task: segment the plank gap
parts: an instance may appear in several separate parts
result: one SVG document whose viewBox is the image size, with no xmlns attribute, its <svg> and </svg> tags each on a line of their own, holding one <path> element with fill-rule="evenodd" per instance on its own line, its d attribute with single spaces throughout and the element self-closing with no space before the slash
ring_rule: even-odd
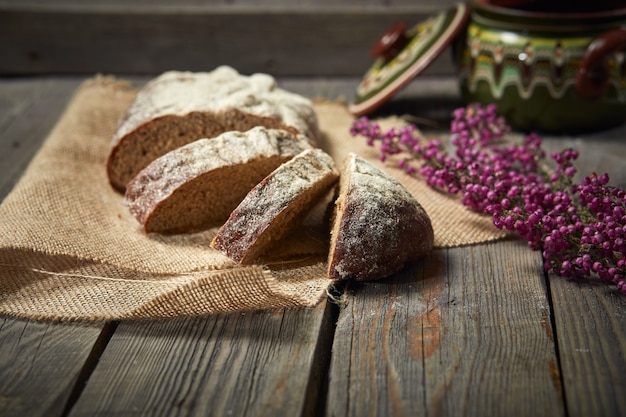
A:
<svg viewBox="0 0 626 417">
<path fill-rule="evenodd" d="M 105 323 L 88 356 L 79 374 L 74 386 L 71 391 L 66 404 L 60 417 L 67 417 L 80 397 L 90 377 L 98 364 L 99 360 L 116 330 L 119 323 L 118 321 L 114 321 Z"/>
<path fill-rule="evenodd" d="M 559 340 L 557 332 L 557 326 L 556 326 L 554 302 L 552 295 L 550 278 L 548 273 L 544 271 L 543 276 L 543 280 L 545 284 L 546 297 L 549 310 L 548 314 L 549 318 L 549 324 L 552 335 L 555 353 L 558 376 L 558 381 L 562 398 L 564 410 L 564 417 L 570 417 L 569 410 L 566 394 L 563 368 L 562 363 L 559 345 Z M 545 260 L 542 255 L 542 264 Z M 556 379 L 555 375 L 551 376 Z"/>
<path fill-rule="evenodd" d="M 340 306 L 333 300 L 329 299 L 326 305 L 322 322 L 320 327 L 319 340 L 315 347 L 313 355 L 313 363 L 318 365 L 313 367 L 309 379 L 307 393 L 304 402 L 302 417 L 320 417 L 324 416 L 328 394 L 330 365 L 331 361 L 332 349 L 339 316 Z M 334 297 L 341 293 L 330 294 Z"/>
</svg>

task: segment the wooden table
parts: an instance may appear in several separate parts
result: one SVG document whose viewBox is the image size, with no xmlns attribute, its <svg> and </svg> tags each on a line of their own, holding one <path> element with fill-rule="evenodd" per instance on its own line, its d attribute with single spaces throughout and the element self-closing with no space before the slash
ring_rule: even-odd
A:
<svg viewBox="0 0 626 417">
<path fill-rule="evenodd" d="M 489 244 L 435 250 L 424 262 L 383 282 L 348 285 L 340 303 L 325 301 L 313 309 L 239 313 L 164 320 L 85 323 L 48 323 L 0 316 L 0 416 L 356 416 L 626 416 L 626 298 L 597 282 L 579 283 L 544 275 L 540 253 L 530 251 L 521 240 L 512 239 Z M 0 199 L 9 193 L 66 105 L 76 87 L 85 77 L 0 78 Z M 577 147 L 582 154 L 578 167 L 584 172 L 609 172 L 615 185 L 626 186 L 626 126 L 590 135 L 546 138 L 548 148 Z M 458 103 L 455 80 L 435 77 L 416 81 L 397 100 L 426 118 L 442 120 Z M 353 79 L 280 79 L 284 87 L 309 96 L 350 97 L 357 81 Z"/>
</svg>

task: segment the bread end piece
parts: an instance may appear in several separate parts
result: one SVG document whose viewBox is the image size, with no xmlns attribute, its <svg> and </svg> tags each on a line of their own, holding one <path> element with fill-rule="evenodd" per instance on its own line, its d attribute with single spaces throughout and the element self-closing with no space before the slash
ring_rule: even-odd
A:
<svg viewBox="0 0 626 417">
<path fill-rule="evenodd" d="M 342 171 L 332 219 L 330 248 L 328 260 L 328 277 L 335 280 L 347 280 L 368 281 L 383 278 L 399 271 L 423 257 L 432 250 L 434 242 L 434 233 L 430 219 L 423 208 L 400 182 L 357 155 L 352 153 L 347 157 Z"/>
</svg>

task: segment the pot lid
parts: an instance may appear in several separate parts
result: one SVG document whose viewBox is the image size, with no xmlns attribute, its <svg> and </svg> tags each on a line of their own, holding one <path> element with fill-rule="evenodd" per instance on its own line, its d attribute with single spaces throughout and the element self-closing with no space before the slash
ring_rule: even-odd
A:
<svg viewBox="0 0 626 417">
<path fill-rule="evenodd" d="M 465 4 L 459 3 L 455 7 L 435 15 L 407 30 L 406 22 L 400 22 L 390 28 L 372 48 L 370 54 L 375 60 L 373 65 L 364 76 L 357 88 L 355 98 L 348 108 L 353 115 L 360 116 L 372 111 L 387 101 L 427 67 L 446 48 L 465 26 L 469 15 L 469 9 Z"/>
</svg>

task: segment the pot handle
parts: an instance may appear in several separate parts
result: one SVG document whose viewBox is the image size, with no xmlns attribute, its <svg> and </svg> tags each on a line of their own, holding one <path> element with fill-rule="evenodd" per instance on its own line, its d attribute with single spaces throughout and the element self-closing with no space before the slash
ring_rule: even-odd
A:
<svg viewBox="0 0 626 417">
<path fill-rule="evenodd" d="M 577 73 L 576 84 L 576 88 L 580 96 L 586 99 L 593 100 L 602 96 L 610 78 L 608 64 L 606 59 L 609 54 L 626 48 L 626 26 L 609 30 L 598 35 L 589 45 L 584 55 Z"/>
<path fill-rule="evenodd" d="M 375 58 L 382 57 L 385 61 L 389 61 L 399 54 L 402 49 L 408 44 L 410 40 L 405 33 L 407 25 L 405 21 L 400 21 L 388 29 L 387 31 L 370 50 L 370 57 Z"/>
</svg>

